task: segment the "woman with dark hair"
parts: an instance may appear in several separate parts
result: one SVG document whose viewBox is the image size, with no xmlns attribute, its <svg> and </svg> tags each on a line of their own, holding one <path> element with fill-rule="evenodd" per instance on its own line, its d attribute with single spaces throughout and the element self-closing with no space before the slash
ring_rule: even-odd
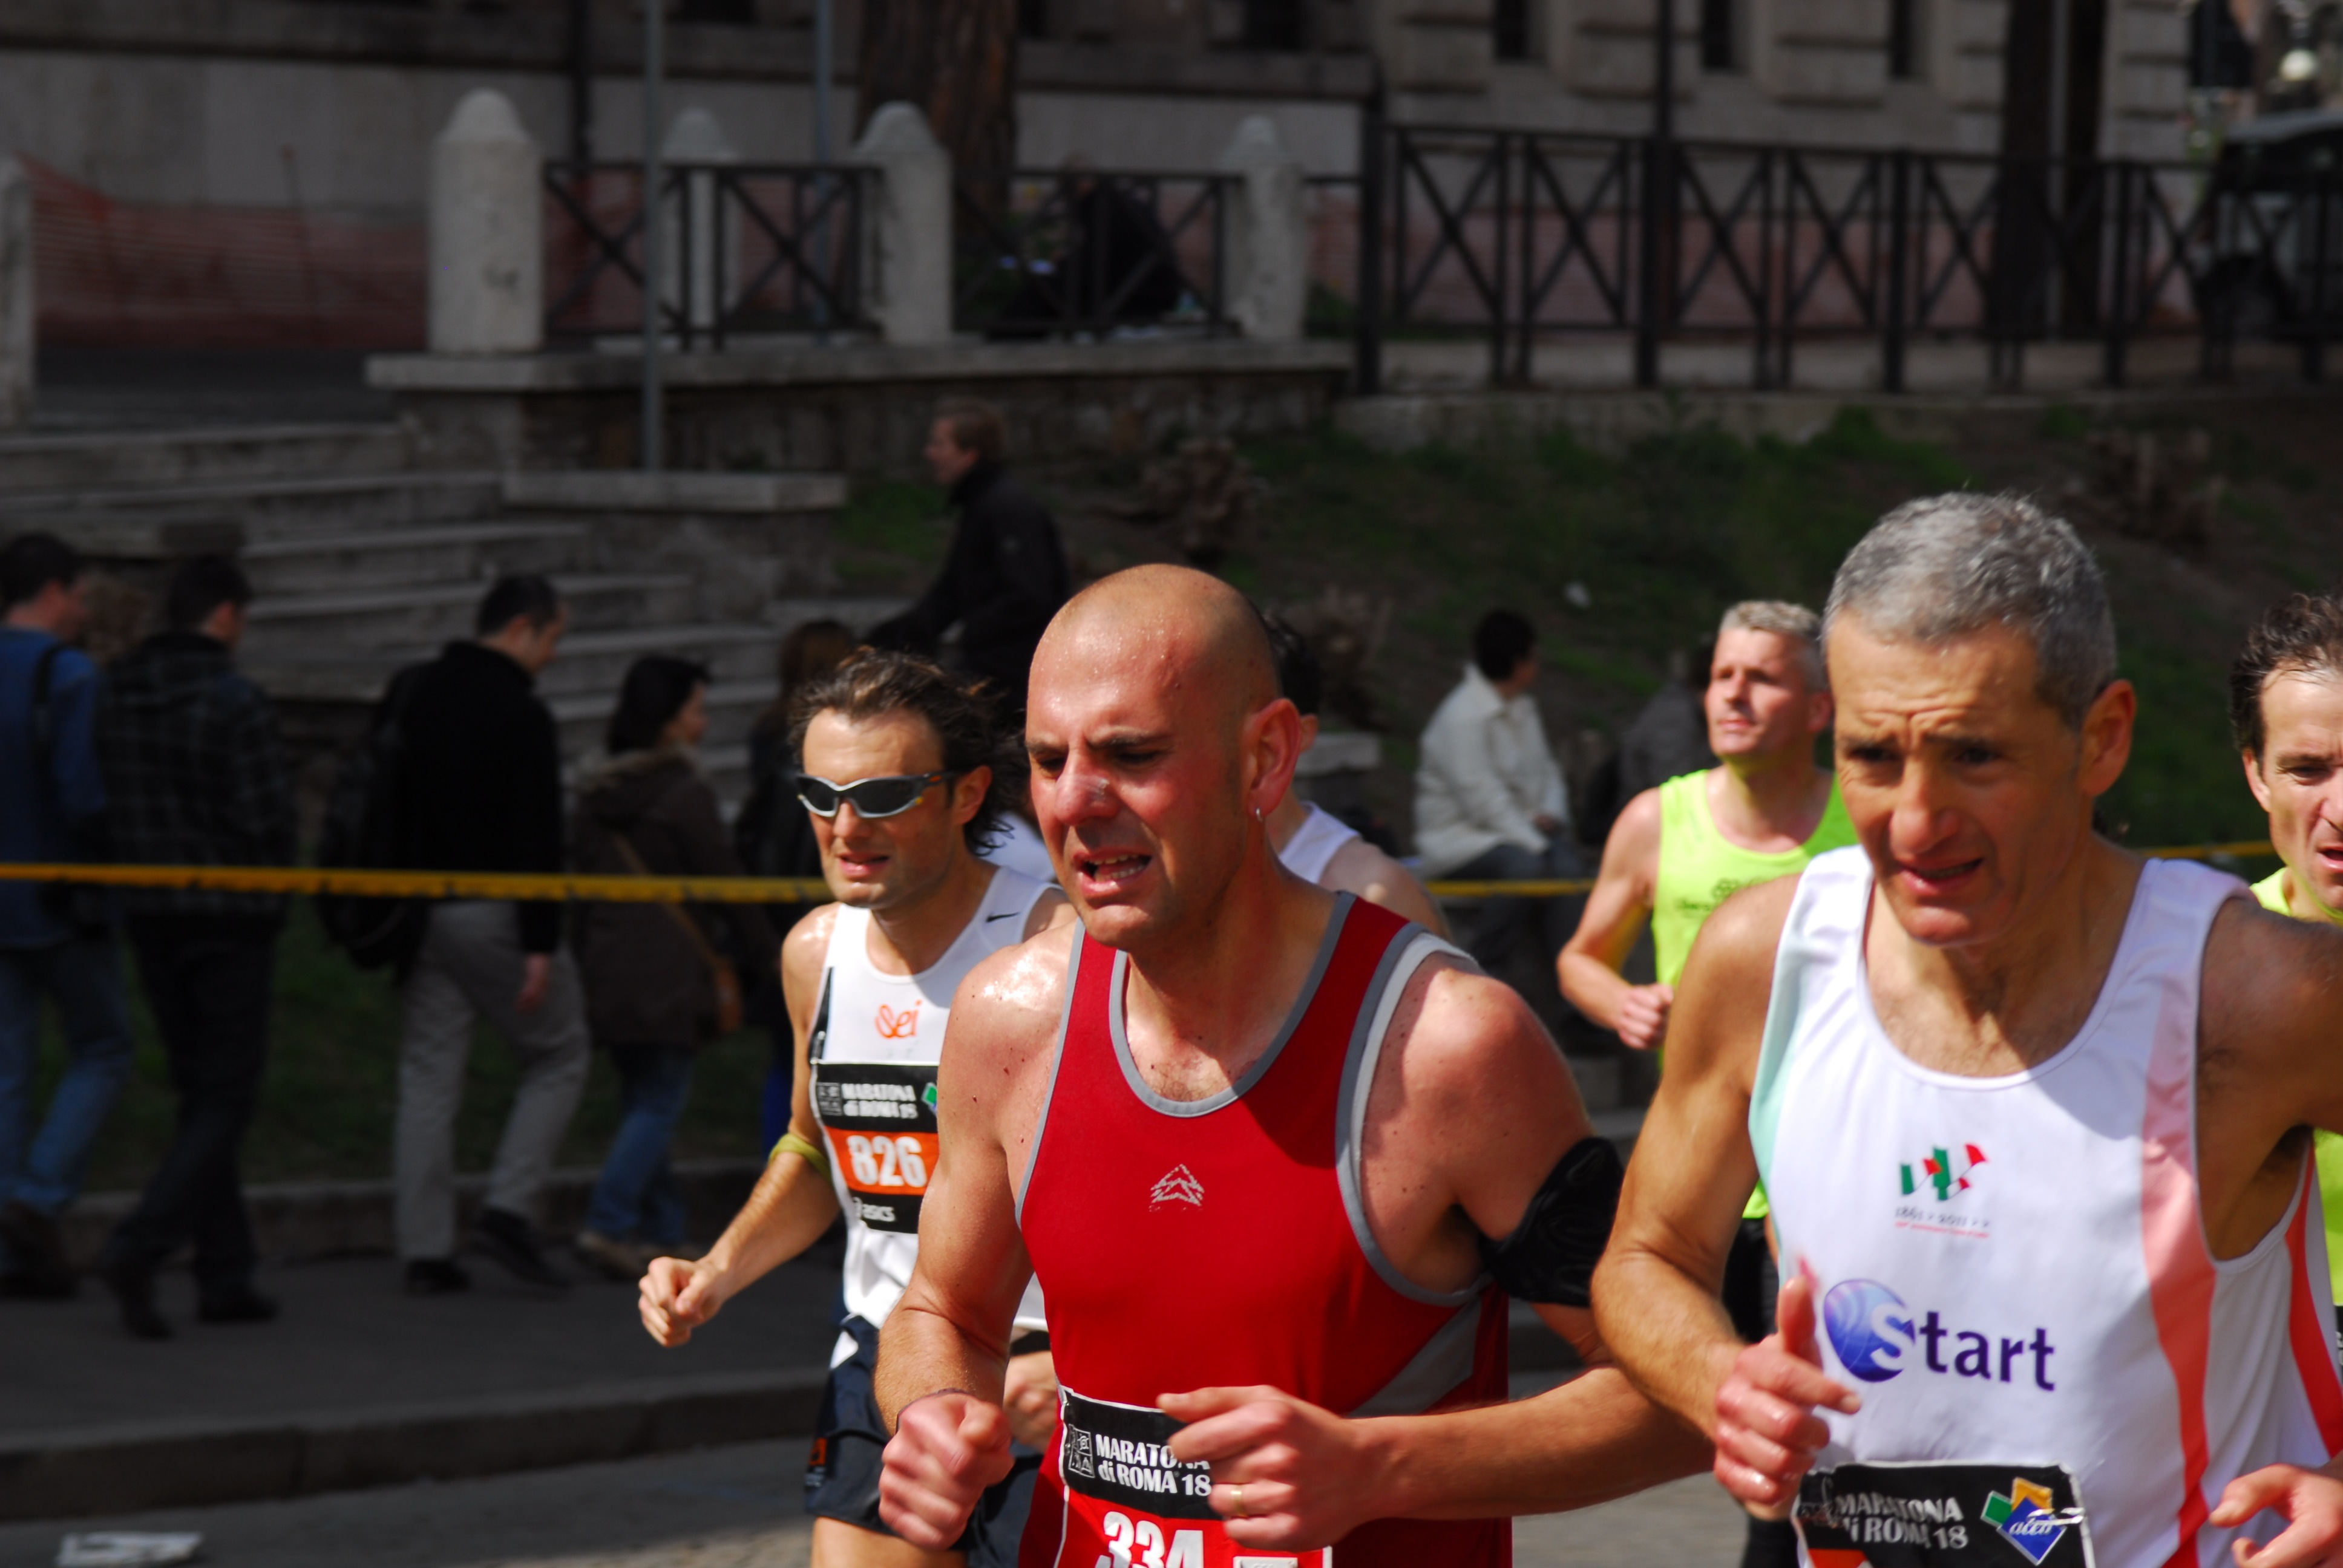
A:
<svg viewBox="0 0 2343 1568">
<path fill-rule="evenodd" d="M 772 966 L 777 944 L 769 925 L 756 906 L 641 903 L 584 904 L 574 929 L 592 1037 L 610 1051 L 621 1081 L 622 1118 L 575 1244 L 582 1258 L 618 1279 L 634 1280 L 653 1257 L 669 1255 L 683 1239 L 684 1210 L 668 1163 L 672 1132 L 688 1096 L 695 1050 L 739 1019 L 723 1019 L 726 994 L 737 1003 L 739 984 L 709 921 L 719 920 L 729 927 L 730 947 L 756 973 Z M 588 874 L 740 875 L 715 795 L 692 755 L 707 727 L 708 669 L 686 659 L 648 655 L 629 668 L 607 732 L 607 758 L 580 785 L 572 833 L 580 870 Z"/>
</svg>

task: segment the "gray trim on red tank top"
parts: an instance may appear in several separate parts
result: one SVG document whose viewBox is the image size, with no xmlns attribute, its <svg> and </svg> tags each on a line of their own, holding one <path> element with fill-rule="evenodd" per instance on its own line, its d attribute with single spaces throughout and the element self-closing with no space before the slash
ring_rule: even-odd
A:
<svg viewBox="0 0 2343 1568">
<path fill-rule="evenodd" d="M 1175 1101 L 1158 1094 L 1145 1081 L 1136 1065 L 1126 1034 L 1122 1000 L 1128 973 L 1128 954 L 1118 951 L 1109 987 L 1108 1025 L 1112 1047 L 1128 1087 L 1141 1103 L 1161 1114 L 1176 1118 L 1192 1118 L 1209 1114 L 1236 1102 L 1271 1070 L 1311 1007 L 1337 946 L 1355 895 L 1341 893 L 1307 978 L 1289 1014 L 1269 1048 L 1229 1089 L 1197 1101 Z"/>
<path fill-rule="evenodd" d="M 1336 1124 L 1335 1171 L 1341 1195 L 1355 1241 L 1379 1277 L 1392 1289 L 1410 1300 L 1432 1305 L 1463 1306 L 1486 1288 L 1486 1275 L 1453 1293 L 1433 1291 L 1410 1281 L 1394 1264 L 1374 1237 L 1365 1208 L 1363 1180 L 1363 1129 L 1374 1068 L 1380 1058 L 1383 1039 L 1373 1029 L 1386 992 L 1407 954 L 1423 945 L 1425 960 L 1443 952 L 1472 962 L 1463 952 L 1412 923 L 1395 934 L 1383 953 L 1364 996 L 1351 1035 L 1342 1075 Z"/>
</svg>

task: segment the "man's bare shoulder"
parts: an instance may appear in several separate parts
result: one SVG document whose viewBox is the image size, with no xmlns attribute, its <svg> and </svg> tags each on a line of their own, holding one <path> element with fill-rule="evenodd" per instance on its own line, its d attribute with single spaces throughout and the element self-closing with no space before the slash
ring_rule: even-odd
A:
<svg viewBox="0 0 2343 1568">
<path fill-rule="evenodd" d="M 1379 1105 L 1389 1104 L 1387 1088 L 1445 1122 L 1508 1125 L 1525 1116 L 1539 1122 L 1564 1121 L 1574 1128 L 1584 1121 L 1584 1108 L 1558 1047 L 1516 990 L 1464 960 L 1442 953 L 1423 962 L 1411 977 L 1393 1012 L 1373 1094 Z"/>
<path fill-rule="evenodd" d="M 1646 789 L 1632 798 L 1614 822 L 1605 839 L 1600 871 L 1604 879 L 1631 875 L 1648 880 L 1656 876 L 1662 838 L 1664 813 L 1660 789 Z"/>
<path fill-rule="evenodd" d="M 799 984 L 809 985 L 818 979 L 827 960 L 828 950 L 840 906 L 834 902 L 822 905 L 797 922 L 782 941 L 780 962 L 784 979 Z"/>
<path fill-rule="evenodd" d="M 1438 910 L 1427 892 L 1402 863 L 1363 838 L 1345 843 L 1330 860 L 1319 884 L 1334 891 L 1348 891 L 1434 930 L 1442 929 Z"/>
<path fill-rule="evenodd" d="M 946 1049 L 1017 1054 L 1047 1048 L 1053 1040 L 1065 1007 L 1065 984 L 1072 946 L 1081 931 L 1078 920 L 1057 921 L 1027 940 L 994 952 L 978 963 L 962 981 L 954 999 Z"/>
<path fill-rule="evenodd" d="M 2200 1002 L 2206 1066 L 2232 1060 L 2260 1081 L 2278 1082 L 2258 1055 L 2264 1050 L 2313 1050 L 2324 1060 L 2335 1050 L 2336 1019 L 2343 1016 L 2343 928 L 2285 917 L 2244 899 L 2231 899 L 2216 916 L 2207 941 Z"/>
<path fill-rule="evenodd" d="M 1799 885 L 1799 877 L 1787 876 L 1743 888 L 1729 896 L 1704 922 L 1695 940 L 1685 972 L 1688 980 L 1695 963 L 1709 971 L 1707 979 L 1759 980 L 1769 988 L 1775 956 Z"/>
</svg>

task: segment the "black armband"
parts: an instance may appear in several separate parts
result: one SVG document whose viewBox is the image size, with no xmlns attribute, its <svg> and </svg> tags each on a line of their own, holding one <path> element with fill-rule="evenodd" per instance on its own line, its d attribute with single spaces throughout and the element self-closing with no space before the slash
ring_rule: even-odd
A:
<svg viewBox="0 0 2343 1568">
<path fill-rule="evenodd" d="M 1599 1136 L 1589 1136 L 1566 1151 L 1531 1201 L 1518 1227 L 1502 1241 L 1481 1237 L 1477 1245 L 1485 1268 L 1510 1296 L 1533 1303 L 1582 1308 L 1590 1305 L 1590 1278 L 1609 1241 L 1624 1180 L 1624 1168 L 1614 1144 Z"/>
</svg>

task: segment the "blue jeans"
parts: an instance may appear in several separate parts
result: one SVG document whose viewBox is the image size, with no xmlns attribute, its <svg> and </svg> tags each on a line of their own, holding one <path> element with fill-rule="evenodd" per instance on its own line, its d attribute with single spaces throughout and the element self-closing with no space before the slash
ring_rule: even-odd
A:
<svg viewBox="0 0 2343 1568">
<path fill-rule="evenodd" d="M 619 1044 L 610 1050 L 620 1077 L 622 1118 L 590 1200 L 583 1225 L 588 1230 L 615 1240 L 630 1236 L 656 1245 L 672 1245 L 683 1240 L 685 1206 L 672 1177 L 669 1156 L 673 1130 L 688 1098 L 695 1053 L 689 1048 Z"/>
<path fill-rule="evenodd" d="M 125 989 L 117 950 L 112 935 L 71 938 L 42 948 L 0 950 L 0 1203 L 15 1200 L 51 1217 L 64 1210 L 80 1192 L 93 1144 L 132 1067 L 133 1048 Z M 69 1058 L 35 1131 L 34 1125 L 34 1084 L 40 1053 L 40 1001 L 44 994 L 55 1000 Z"/>
</svg>

